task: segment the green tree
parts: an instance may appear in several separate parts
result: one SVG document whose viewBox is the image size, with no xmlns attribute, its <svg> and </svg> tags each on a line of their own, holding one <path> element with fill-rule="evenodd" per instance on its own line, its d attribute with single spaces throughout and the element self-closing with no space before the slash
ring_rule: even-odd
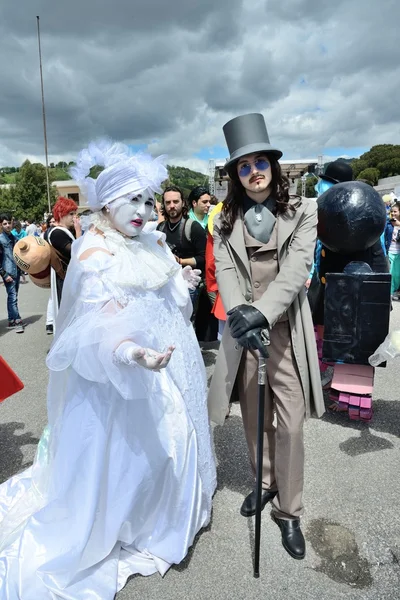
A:
<svg viewBox="0 0 400 600">
<path fill-rule="evenodd" d="M 11 190 L 2 188 L 0 191 L 0 213 L 5 213 L 13 215 L 11 216 L 16 216 L 18 207 L 15 201 L 12 197 Z"/>
<path fill-rule="evenodd" d="M 382 162 L 378 163 L 377 167 L 380 173 L 380 178 L 390 177 L 395 176 L 400 174 L 400 156 L 398 157 L 394 157 L 388 158 Z"/>
<path fill-rule="evenodd" d="M 378 184 L 378 181 L 380 177 L 380 173 L 379 169 L 371 167 L 363 170 L 358 174 L 357 179 L 361 179 L 366 180 L 369 184 L 373 186 Z"/>
<path fill-rule="evenodd" d="M 97 178 L 99 175 L 104 169 L 104 167 L 97 165 L 95 165 L 90 169 L 89 176 L 94 179 L 98 179 Z"/>
<path fill-rule="evenodd" d="M 200 185 L 207 186 L 208 184 L 208 177 L 204 174 L 184 167 L 176 166 L 171 166 L 167 166 L 169 176 L 167 181 L 163 185 L 164 188 L 170 185 L 175 185 L 181 188 L 186 199 L 193 188 Z"/>
<path fill-rule="evenodd" d="M 353 175 L 355 179 L 357 179 L 360 173 L 365 170 L 369 168 L 373 168 L 375 167 L 370 167 L 368 161 L 359 159 L 354 159 L 352 163 L 351 162 L 351 166 L 353 170 Z"/>
<path fill-rule="evenodd" d="M 49 178 L 51 182 L 56 181 L 62 181 L 71 179 L 71 177 L 67 171 L 63 168 L 56 166 L 55 168 L 51 169 L 49 169 Z"/>
<path fill-rule="evenodd" d="M 315 198 L 317 197 L 317 193 L 315 189 L 315 186 L 318 180 L 315 176 L 311 175 L 307 177 L 306 182 L 306 187 L 305 196 L 308 198 Z M 297 194 L 301 196 L 302 190 L 302 183 L 301 178 L 298 182 L 297 187 Z"/>
<path fill-rule="evenodd" d="M 389 177 L 393 176 L 400 175 L 400 145 L 384 144 L 380 144 L 372 147 L 369 151 L 365 153 L 358 159 L 354 159 L 352 163 L 353 172 L 355 178 L 358 178 L 363 171 L 371 168 L 378 169 L 379 173 L 379 178 Z"/>
<path fill-rule="evenodd" d="M 2 176 L 5 178 L 5 183 L 11 183 L 11 184 L 15 183 L 16 173 L 6 173 Z"/>
<path fill-rule="evenodd" d="M 10 194 L 16 207 L 16 217 L 21 218 L 25 217 L 34 220 L 42 220 L 45 212 L 48 212 L 48 206 L 46 176 L 46 171 L 44 166 L 39 163 L 32 164 L 29 160 L 26 160 L 21 167 L 16 177 L 16 182 L 14 187 L 10 189 Z M 51 198 L 51 204 L 53 205 L 57 198 L 57 194 L 56 190 L 53 186 L 50 190 Z"/>
</svg>

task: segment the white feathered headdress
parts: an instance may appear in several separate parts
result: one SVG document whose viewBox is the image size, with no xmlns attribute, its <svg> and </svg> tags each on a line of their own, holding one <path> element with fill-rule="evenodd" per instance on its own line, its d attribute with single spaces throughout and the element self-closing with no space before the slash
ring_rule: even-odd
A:
<svg viewBox="0 0 400 600">
<path fill-rule="evenodd" d="M 127 194 L 138 194 L 146 190 L 156 193 L 162 193 L 161 184 L 169 176 L 164 163 L 165 155 L 154 159 L 148 154 L 141 153 L 133 154 L 127 145 L 111 141 L 106 139 L 92 142 L 79 153 L 75 166 L 68 171 L 77 182 L 82 192 L 86 195 L 89 206 L 94 211 L 99 211 L 107 204 Z M 89 177 L 90 169 L 96 165 L 105 167 L 96 179 Z"/>
</svg>

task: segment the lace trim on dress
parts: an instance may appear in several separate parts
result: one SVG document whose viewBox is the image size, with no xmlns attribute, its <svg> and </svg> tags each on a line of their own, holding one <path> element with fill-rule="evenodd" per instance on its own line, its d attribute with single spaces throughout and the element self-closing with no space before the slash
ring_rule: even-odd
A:
<svg viewBox="0 0 400 600">
<path fill-rule="evenodd" d="M 132 287 L 144 290 L 157 290 L 164 286 L 178 272 L 181 267 L 166 254 L 164 250 L 160 247 L 152 234 L 145 233 L 133 238 L 128 238 L 109 225 L 109 221 L 99 213 L 95 213 L 92 218 L 92 224 L 104 234 L 106 246 L 113 255 L 118 254 L 119 258 L 118 263 L 120 267 L 115 280 L 122 287 Z"/>
</svg>

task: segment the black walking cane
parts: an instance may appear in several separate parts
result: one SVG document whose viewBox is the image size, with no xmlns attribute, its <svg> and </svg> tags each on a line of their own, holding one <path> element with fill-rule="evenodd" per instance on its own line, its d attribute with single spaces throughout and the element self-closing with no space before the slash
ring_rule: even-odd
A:
<svg viewBox="0 0 400 600">
<path fill-rule="evenodd" d="M 256 468 L 256 502 L 255 525 L 255 547 L 254 570 L 254 577 L 259 579 L 260 573 L 260 551 L 261 529 L 261 508 L 262 486 L 263 457 L 264 435 L 265 392 L 266 378 L 266 358 L 268 358 L 268 354 L 266 347 L 269 343 L 269 338 L 261 333 L 262 340 L 265 347 L 266 357 L 259 351 L 258 374 L 258 409 L 257 432 L 257 445 Z"/>
</svg>

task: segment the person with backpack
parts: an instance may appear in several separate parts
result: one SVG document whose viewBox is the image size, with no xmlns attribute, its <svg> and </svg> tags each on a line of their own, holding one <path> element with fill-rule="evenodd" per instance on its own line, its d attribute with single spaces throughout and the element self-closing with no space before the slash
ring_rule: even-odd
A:
<svg viewBox="0 0 400 600">
<path fill-rule="evenodd" d="M 161 211 L 165 220 L 158 224 L 157 229 L 166 235 L 166 242 L 171 250 L 176 260 L 182 267 L 189 266 L 195 269 L 199 269 L 204 275 L 205 263 L 206 233 L 202 226 L 197 222 L 189 218 L 188 214 L 188 210 L 184 199 L 182 190 L 176 186 L 168 186 L 164 191 L 162 195 Z M 195 305 L 198 297 L 199 289 L 194 290 L 190 290 L 190 293 L 193 305 Z"/>
</svg>

